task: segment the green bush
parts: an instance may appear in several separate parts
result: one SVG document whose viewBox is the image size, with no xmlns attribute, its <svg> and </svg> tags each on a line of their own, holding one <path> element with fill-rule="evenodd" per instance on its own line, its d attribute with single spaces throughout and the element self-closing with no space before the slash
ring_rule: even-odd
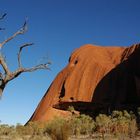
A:
<svg viewBox="0 0 140 140">
<path fill-rule="evenodd" d="M 69 106 L 67 110 L 67 111 L 74 112 L 75 110 L 73 106 Z"/>
<path fill-rule="evenodd" d="M 92 134 L 95 128 L 95 122 L 94 121 L 90 116 L 82 114 L 83 115 L 80 115 L 76 117 L 72 117 L 70 121 L 71 126 L 73 134 L 75 135 L 86 134 Z"/>
<path fill-rule="evenodd" d="M 101 133 L 103 134 L 104 133 L 110 133 L 111 129 L 111 122 L 112 124 L 111 116 L 108 116 L 104 114 L 98 114 L 100 115 L 96 117 L 96 130 Z"/>
<path fill-rule="evenodd" d="M 113 132 L 111 133 L 118 134 L 123 134 L 127 135 L 132 134 L 134 135 L 135 134 L 137 130 L 136 119 L 135 114 L 134 116 L 133 112 L 128 113 L 128 112 L 124 110 L 125 111 L 120 112 L 122 111 L 113 111 L 112 116 L 112 126 Z M 133 128 L 133 129 L 130 128 L 134 127 Z"/>
<path fill-rule="evenodd" d="M 128 136 L 135 136 L 135 134 L 137 130 L 136 118 L 134 114 L 133 113 L 133 112 L 128 113 L 125 109 L 124 111 L 113 111 L 111 115 L 109 116 L 108 116 L 104 114 L 99 114 L 96 118 L 96 128 L 97 132 L 99 132 L 103 134 L 107 134 Z"/>
<path fill-rule="evenodd" d="M 71 131 L 69 123 L 67 120 L 60 117 L 59 119 L 58 117 L 48 123 L 44 129 L 44 134 L 46 134 L 46 133 L 50 135 L 53 140 L 67 140 L 69 138 Z"/>
</svg>

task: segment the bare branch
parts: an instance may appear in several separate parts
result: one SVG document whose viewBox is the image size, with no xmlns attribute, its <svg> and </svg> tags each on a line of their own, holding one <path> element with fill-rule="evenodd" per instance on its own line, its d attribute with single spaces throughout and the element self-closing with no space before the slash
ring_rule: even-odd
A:
<svg viewBox="0 0 140 140">
<path fill-rule="evenodd" d="M 20 30 L 19 30 L 10 37 L 2 42 L 1 44 L 0 42 L 0 48 L 2 48 L 5 44 L 13 39 L 18 35 L 23 34 L 27 31 L 27 21 L 25 21 L 23 25 Z"/>
<path fill-rule="evenodd" d="M 4 70 L 7 75 L 11 73 L 4 59 L 2 55 L 0 55 L 0 63 Z"/>
<path fill-rule="evenodd" d="M 4 13 L 0 18 L 0 20 L 4 19 L 7 14 L 8 13 Z"/>
<path fill-rule="evenodd" d="M 31 72 L 42 69 L 46 69 L 50 70 L 49 66 L 50 64 L 50 62 L 49 62 L 45 64 L 42 64 L 35 66 L 31 68 L 23 68 L 21 67 L 16 70 L 16 71 L 9 73 L 11 74 L 6 75 L 6 77 L 4 79 L 4 83 L 7 83 L 12 80 L 19 76 L 21 73 L 27 72 Z"/>
<path fill-rule="evenodd" d="M 20 69 L 22 67 L 21 62 L 20 56 L 21 56 L 22 49 L 29 46 L 33 45 L 33 43 L 25 43 L 27 44 L 23 44 L 20 48 L 18 54 L 18 65 Z"/>
<path fill-rule="evenodd" d="M 46 69 L 50 70 L 49 65 L 52 63 L 49 62 L 45 64 L 40 64 L 31 68 L 25 68 L 24 67 L 23 72 L 31 72 L 41 69 Z"/>
<path fill-rule="evenodd" d="M 1 71 L 0 74 L 0 80 L 3 79 L 3 75 Z"/>
</svg>

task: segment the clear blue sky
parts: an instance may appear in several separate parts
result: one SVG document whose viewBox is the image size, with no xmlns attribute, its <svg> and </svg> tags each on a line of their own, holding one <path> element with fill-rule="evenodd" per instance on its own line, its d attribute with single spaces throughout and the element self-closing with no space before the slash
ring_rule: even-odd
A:
<svg viewBox="0 0 140 140">
<path fill-rule="evenodd" d="M 113 45 L 128 46 L 132 44 L 140 42 L 140 0 L 0 0 L 0 13 L 6 12 L 8 14 L 4 21 L 0 21 L 0 27 L 5 27 L 7 30 L 0 32 L 0 41 L 6 38 L 16 31 L 23 23 L 25 18 L 28 17 L 29 18 L 28 27 L 28 32 L 24 35 L 18 37 L 12 41 L 8 43 L 2 51 L 6 56 L 7 62 L 12 71 L 17 67 L 17 63 L 16 57 L 17 57 L 18 46 L 26 42 L 33 42 L 36 44 L 34 46 L 24 50 L 22 55 L 22 59 L 24 66 L 28 67 L 36 64 L 40 61 L 45 61 L 40 59 L 43 57 L 48 57 L 52 62 L 51 71 L 39 71 L 32 73 L 27 73 L 20 76 L 16 79 L 12 81 L 8 84 L 0 101 L 0 120 L 4 123 L 13 124 L 20 123 L 25 124 L 31 116 L 38 104 L 44 94 L 47 90 L 52 81 L 60 70 L 67 64 L 69 56 L 74 49 L 86 44 L 109 45 Z"/>
</svg>

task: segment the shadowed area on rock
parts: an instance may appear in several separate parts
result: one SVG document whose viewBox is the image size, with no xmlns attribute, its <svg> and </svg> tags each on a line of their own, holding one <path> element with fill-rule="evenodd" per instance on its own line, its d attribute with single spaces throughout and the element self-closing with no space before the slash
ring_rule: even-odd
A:
<svg viewBox="0 0 140 140">
<path fill-rule="evenodd" d="M 92 101 L 93 102 L 97 104 L 102 104 L 103 106 L 103 108 L 107 108 L 110 110 L 122 110 L 126 109 L 129 110 L 133 110 L 135 111 L 140 105 L 140 49 L 139 45 L 136 45 L 135 47 L 135 51 L 131 54 L 128 56 L 126 60 L 122 60 L 122 62 L 118 65 L 102 78 L 102 79 L 98 84 L 94 92 L 94 95 Z"/>
<path fill-rule="evenodd" d="M 46 121 L 51 119 L 55 116 L 66 116 L 70 114 L 66 111 L 69 106 L 73 106 L 78 111 L 90 115 L 103 112 L 104 113 L 108 113 L 115 109 L 119 110 L 122 109 L 135 110 L 140 104 L 140 45 L 138 44 L 130 47 L 107 47 L 109 46 L 104 47 L 91 45 L 86 45 L 79 48 L 74 51 L 69 59 L 69 63 L 56 77 L 52 83 L 50 87 L 42 99 L 34 113 L 29 121 Z"/>
</svg>

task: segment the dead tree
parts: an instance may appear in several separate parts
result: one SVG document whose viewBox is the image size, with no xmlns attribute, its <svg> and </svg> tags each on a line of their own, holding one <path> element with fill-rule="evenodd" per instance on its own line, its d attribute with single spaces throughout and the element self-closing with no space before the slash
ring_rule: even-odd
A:
<svg viewBox="0 0 140 140">
<path fill-rule="evenodd" d="M 1 52 L 1 50 L 4 46 L 7 43 L 13 39 L 17 36 L 23 34 L 27 31 L 27 21 L 25 21 L 25 22 L 21 28 L 11 36 L 2 42 L 0 44 L 0 65 L 1 65 L 4 72 L 5 73 L 0 72 L 0 96 L 2 95 L 3 91 L 6 86 L 8 82 L 14 79 L 20 75 L 21 74 L 25 72 L 31 72 L 41 69 L 49 69 L 50 62 L 44 63 L 46 64 L 41 64 L 34 66 L 30 68 L 25 68 L 22 66 L 21 57 L 22 50 L 25 48 L 33 45 L 33 43 L 26 43 L 20 46 L 17 58 L 18 63 L 18 67 L 15 71 L 11 72 L 6 62 L 4 57 Z M 0 18 L 1 21 L 6 15 L 7 14 L 3 14 Z"/>
</svg>

